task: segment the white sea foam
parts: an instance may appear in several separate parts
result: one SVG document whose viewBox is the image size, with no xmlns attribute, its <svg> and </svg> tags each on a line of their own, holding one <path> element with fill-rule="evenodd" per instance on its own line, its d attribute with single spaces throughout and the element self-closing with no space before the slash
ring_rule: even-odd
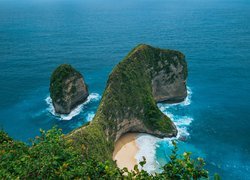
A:
<svg viewBox="0 0 250 180">
<path fill-rule="evenodd" d="M 192 95 L 192 91 L 188 86 L 187 89 L 187 96 L 183 102 L 170 104 L 160 104 L 158 105 L 161 111 L 163 111 L 168 108 L 171 107 L 179 105 L 182 106 L 186 106 L 190 105 L 192 101 L 191 102 Z"/>
<path fill-rule="evenodd" d="M 187 127 L 192 123 L 193 119 L 192 117 L 184 116 L 174 115 L 166 110 L 162 112 L 167 115 L 173 122 L 176 126 L 178 131 L 177 137 L 175 138 L 179 139 L 180 138 L 189 136 L 189 134 L 187 130 Z"/>
<path fill-rule="evenodd" d="M 177 139 L 181 137 L 185 137 L 189 136 L 189 134 L 187 130 L 187 128 L 191 123 L 193 120 L 193 118 L 188 116 L 181 116 L 177 114 L 173 114 L 169 111 L 172 107 L 179 106 L 187 106 L 191 104 L 192 91 L 188 86 L 187 88 L 187 95 L 186 99 L 182 102 L 181 103 L 169 104 L 158 104 L 159 109 L 171 119 L 176 126 L 178 131 L 177 137 L 176 137 Z"/>
<path fill-rule="evenodd" d="M 185 106 L 187 106 L 191 104 L 192 91 L 190 87 L 187 87 L 187 96 L 184 101 L 180 103 L 180 105 Z"/>
<path fill-rule="evenodd" d="M 45 100 L 48 105 L 48 106 L 47 110 L 53 115 L 60 119 L 61 120 L 70 120 L 74 117 L 81 113 L 85 106 L 91 102 L 100 100 L 101 96 L 99 94 L 95 93 L 91 93 L 88 97 L 86 101 L 83 103 L 79 105 L 74 109 L 70 112 L 71 113 L 66 115 L 58 114 L 56 113 L 52 103 L 52 100 L 50 96 L 48 96 Z M 94 113 L 90 112 L 92 113 L 88 114 L 87 119 L 89 121 L 91 121 L 94 116 Z"/>
<path fill-rule="evenodd" d="M 144 168 L 144 170 L 145 170 L 150 173 L 154 173 L 158 168 L 159 170 L 159 164 L 156 160 L 156 149 L 159 143 L 157 142 L 162 142 L 167 143 L 171 148 L 172 144 L 172 140 L 177 140 L 181 138 L 189 137 L 188 126 L 192 123 L 193 119 L 194 118 L 187 116 L 183 116 L 176 114 L 174 114 L 170 112 L 171 108 L 176 108 L 174 107 L 179 106 L 184 107 L 190 105 L 191 103 L 192 92 L 190 88 L 188 86 L 187 91 L 188 95 L 184 101 L 180 103 L 170 104 L 158 104 L 159 109 L 171 119 L 176 126 L 178 131 L 177 137 L 160 139 L 153 136 L 147 135 L 141 135 L 136 141 L 137 145 L 138 143 L 139 150 L 136 156 L 136 158 L 138 162 L 142 160 L 142 156 L 146 157 L 147 162 Z"/>
<path fill-rule="evenodd" d="M 93 112 L 89 112 L 87 115 L 86 119 L 88 123 L 89 122 L 92 121 L 93 117 L 94 119 L 95 113 Z"/>
<path fill-rule="evenodd" d="M 159 165 L 157 161 L 155 161 L 155 156 L 157 145 L 157 141 L 158 143 L 160 139 L 150 135 L 146 134 L 140 134 L 138 138 L 136 140 L 136 144 L 138 145 L 139 149 L 138 154 L 137 152 L 135 159 L 139 162 L 143 160 L 143 156 L 145 157 L 147 162 L 144 166 L 143 169 L 150 173 L 153 173 L 155 169 L 157 169 Z M 139 168 L 141 168 L 140 166 Z"/>
</svg>

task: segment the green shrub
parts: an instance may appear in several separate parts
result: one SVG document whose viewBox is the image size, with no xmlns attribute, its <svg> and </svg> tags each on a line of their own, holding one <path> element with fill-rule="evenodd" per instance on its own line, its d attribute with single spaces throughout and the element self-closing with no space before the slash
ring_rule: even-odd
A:
<svg viewBox="0 0 250 180">
<path fill-rule="evenodd" d="M 11 139 L 6 133 L 0 131 L 0 178 L 3 179 L 95 179 L 105 179 L 109 180 L 116 179 L 191 179 L 208 178 L 208 172 L 203 169 L 205 162 L 200 158 L 193 160 L 190 157 L 190 153 L 185 153 L 178 158 L 176 145 L 174 142 L 174 147 L 170 162 L 165 165 L 162 172 L 152 175 L 143 170 L 139 170 L 138 165 L 135 166 L 133 171 L 129 171 L 125 168 L 121 170 L 114 165 L 114 162 L 105 160 L 99 161 L 90 157 L 87 158 L 82 155 L 81 151 L 72 147 L 58 128 L 53 128 L 46 132 L 41 129 L 41 135 L 36 137 L 32 142 L 31 147 L 25 144 Z M 142 167 L 147 163 L 145 158 L 140 164 Z"/>
</svg>

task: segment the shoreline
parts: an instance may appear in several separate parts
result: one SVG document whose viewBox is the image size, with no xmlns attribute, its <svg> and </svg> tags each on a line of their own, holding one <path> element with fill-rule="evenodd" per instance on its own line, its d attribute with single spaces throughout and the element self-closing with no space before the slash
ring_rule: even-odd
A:
<svg viewBox="0 0 250 180">
<path fill-rule="evenodd" d="M 113 154 L 113 160 L 115 160 L 118 167 L 121 169 L 125 167 L 129 168 L 127 169 L 129 170 L 133 170 L 135 165 L 138 164 L 136 157 L 137 154 L 139 150 L 138 144 L 137 146 L 136 141 L 138 134 L 136 133 L 126 133 L 126 134 L 119 138 L 115 144 L 115 146 Z"/>
</svg>

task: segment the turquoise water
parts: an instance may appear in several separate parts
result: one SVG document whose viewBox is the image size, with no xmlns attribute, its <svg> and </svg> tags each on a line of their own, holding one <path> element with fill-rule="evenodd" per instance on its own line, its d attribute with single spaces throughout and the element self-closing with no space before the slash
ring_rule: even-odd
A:
<svg viewBox="0 0 250 180">
<path fill-rule="evenodd" d="M 116 64 L 135 46 L 140 43 L 145 43 L 164 48 L 176 49 L 185 53 L 189 68 L 189 74 L 188 85 L 192 93 L 189 105 L 159 105 L 165 113 L 171 115 L 178 124 L 186 138 L 185 142 L 179 142 L 181 150 L 193 151 L 195 156 L 202 155 L 207 162 L 207 167 L 211 173 L 217 172 L 225 179 L 247 179 L 250 171 L 250 97 L 249 93 L 250 87 L 250 2 L 246 0 L 210 0 L 206 1 L 196 0 L 133 0 L 109 1 L 94 0 L 70 1 L 57 0 L 53 1 L 45 0 L 25 0 L 20 2 L 13 0 L 0 0 L 0 125 L 14 138 L 28 142 L 28 138 L 33 138 L 39 134 L 39 128 L 48 129 L 55 125 L 61 127 L 66 133 L 92 119 L 98 105 L 109 73 Z M 59 117 L 54 115 L 49 103 L 49 78 L 53 70 L 61 63 L 70 63 L 83 74 L 92 94 L 88 102 L 84 104 L 69 117 Z M 156 159 L 160 162 L 167 160 L 168 143 L 163 141 L 158 144 Z"/>
</svg>

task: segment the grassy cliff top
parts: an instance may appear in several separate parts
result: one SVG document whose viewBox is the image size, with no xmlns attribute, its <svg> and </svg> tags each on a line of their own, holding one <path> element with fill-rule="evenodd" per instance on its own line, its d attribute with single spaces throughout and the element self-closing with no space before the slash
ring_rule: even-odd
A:
<svg viewBox="0 0 250 180">
<path fill-rule="evenodd" d="M 171 72 L 170 66 L 179 63 L 183 64 L 184 70 L 183 76 L 187 77 L 187 68 L 184 55 L 178 51 L 158 49 L 145 44 L 141 44 L 134 48 L 113 70 L 110 75 L 98 109 L 92 122 L 88 125 L 78 129 L 69 134 L 74 144 L 83 147 L 83 152 L 98 159 L 111 159 L 112 155 L 114 142 L 117 137 L 117 131 L 120 130 L 120 126 L 125 120 L 133 123 L 134 119 L 141 121 L 147 130 L 153 132 L 161 133 L 168 137 L 175 136 L 177 132 L 176 128 L 169 118 L 160 111 L 154 99 L 152 92 L 152 79 L 162 70 L 167 73 Z"/>
<path fill-rule="evenodd" d="M 81 78 L 82 76 L 79 72 L 70 65 L 68 64 L 63 64 L 59 66 L 54 70 L 54 71 L 51 76 L 50 83 L 50 91 L 51 97 L 53 101 L 57 101 L 56 100 L 61 98 L 63 93 L 63 87 L 65 80 L 73 76 L 75 76 Z"/>
<path fill-rule="evenodd" d="M 149 129 L 162 131 L 164 133 L 171 133 L 173 130 L 172 123 L 169 118 L 160 111 L 157 106 L 152 93 L 152 79 L 160 70 L 166 69 L 166 71 L 170 71 L 169 66 L 177 61 L 177 60 L 185 63 L 183 54 L 177 51 L 169 50 L 163 50 L 147 45 L 143 44 L 136 47 L 114 68 L 109 77 L 103 97 L 97 113 L 96 117 L 100 116 L 100 119 L 111 119 L 104 122 L 106 128 L 116 129 L 116 120 L 125 119 L 132 119 L 136 118 L 142 120 Z M 163 66 L 160 62 L 166 60 L 170 62 L 167 65 Z M 175 57 L 179 58 L 176 60 L 173 58 Z"/>
</svg>

